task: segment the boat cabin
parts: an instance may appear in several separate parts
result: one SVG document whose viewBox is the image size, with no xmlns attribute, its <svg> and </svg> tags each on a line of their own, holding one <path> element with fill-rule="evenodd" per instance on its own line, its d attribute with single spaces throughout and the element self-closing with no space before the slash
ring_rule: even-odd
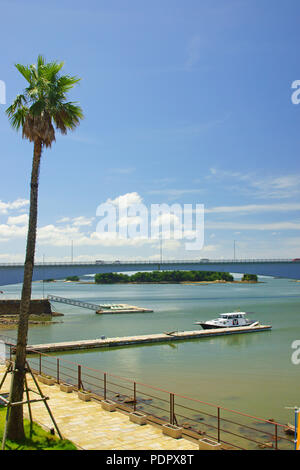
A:
<svg viewBox="0 0 300 470">
<path fill-rule="evenodd" d="M 223 313 L 219 314 L 219 319 L 215 320 L 221 327 L 221 325 L 228 326 L 243 326 L 247 325 L 252 322 L 246 318 L 247 312 L 230 312 L 228 313 Z"/>
</svg>

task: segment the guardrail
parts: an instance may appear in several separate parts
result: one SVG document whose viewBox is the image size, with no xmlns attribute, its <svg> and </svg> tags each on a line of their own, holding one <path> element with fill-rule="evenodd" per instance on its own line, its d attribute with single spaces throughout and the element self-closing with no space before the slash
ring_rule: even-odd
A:
<svg viewBox="0 0 300 470">
<path fill-rule="evenodd" d="M 95 266 L 99 267 L 105 265 L 113 266 L 132 265 L 138 265 L 142 264 L 158 266 L 159 265 L 188 264 L 222 264 L 257 263 L 275 263 L 300 262 L 300 259 L 296 261 L 292 259 L 246 259 L 228 259 L 192 260 L 173 260 L 151 261 L 147 260 L 135 261 L 121 261 L 117 263 L 114 261 L 104 261 L 100 263 L 95 261 L 96 262 L 83 261 L 75 262 L 77 261 L 69 262 L 35 262 L 35 266 L 40 266 L 44 267 L 51 266 Z M 6 267 L 13 266 L 18 267 L 22 267 L 25 265 L 22 263 L 0 263 L 0 267 Z"/>
<path fill-rule="evenodd" d="M 73 386 L 74 390 L 85 390 L 91 392 L 95 400 L 110 399 L 117 403 L 118 408 L 128 412 L 135 411 L 140 411 L 146 414 L 149 421 L 158 424 L 171 423 L 183 427 L 183 435 L 196 439 L 200 439 L 204 436 L 216 440 L 229 449 L 250 450 L 259 449 L 282 450 L 291 450 L 294 446 L 293 437 L 289 438 L 286 434 L 286 426 L 272 420 L 267 420 L 196 399 L 125 378 L 117 375 L 94 369 L 60 358 L 48 355 L 31 350 L 31 354 L 27 358 L 31 367 L 36 374 L 44 374 L 54 377 L 57 383 L 67 383 Z M 11 360 L 14 346 L 10 345 L 9 356 Z"/>
</svg>

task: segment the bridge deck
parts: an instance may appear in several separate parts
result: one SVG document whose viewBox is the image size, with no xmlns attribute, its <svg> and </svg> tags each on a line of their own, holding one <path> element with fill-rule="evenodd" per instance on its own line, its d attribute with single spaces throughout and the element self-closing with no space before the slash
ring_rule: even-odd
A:
<svg viewBox="0 0 300 470">
<path fill-rule="evenodd" d="M 83 276 L 88 274 L 117 272 L 148 271 L 161 270 L 177 270 L 218 271 L 234 273 L 243 273 L 281 277 L 291 279 L 300 279 L 300 262 L 296 259 L 268 259 L 238 259 L 230 260 L 202 259 L 194 260 L 132 261 L 124 261 L 117 263 L 111 261 L 107 261 L 99 263 L 95 262 L 67 262 L 35 263 L 33 274 L 33 281 L 38 281 L 50 279 L 67 279 L 65 278 L 72 275 Z M 23 282 L 24 265 L 20 263 L 0 263 L 0 286 L 15 284 Z"/>
<path fill-rule="evenodd" d="M 115 347 L 136 344 L 154 343 L 181 340 L 189 340 L 217 336 L 234 334 L 260 332 L 272 329 L 271 325 L 258 325 L 254 327 L 238 327 L 207 330 L 197 330 L 177 332 L 164 333 L 135 336 L 120 337 L 89 340 L 83 340 L 66 342 L 43 344 L 31 345 L 27 347 L 27 352 L 45 352 L 43 353 L 73 350 L 94 349 L 104 347 Z"/>
</svg>

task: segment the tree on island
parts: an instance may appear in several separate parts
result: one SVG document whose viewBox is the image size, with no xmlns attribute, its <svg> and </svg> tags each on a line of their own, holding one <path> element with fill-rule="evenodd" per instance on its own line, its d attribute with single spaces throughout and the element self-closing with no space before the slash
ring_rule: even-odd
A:
<svg viewBox="0 0 300 470">
<path fill-rule="evenodd" d="M 232 282 L 234 279 L 232 275 L 228 273 L 220 272 L 194 271 L 177 271 L 162 271 L 142 272 L 138 272 L 132 275 L 113 273 L 100 273 L 95 275 L 95 283 L 101 284 L 124 283 L 134 282 L 149 283 L 161 283 L 198 282 L 209 282 L 221 280 L 222 281 Z"/>
<path fill-rule="evenodd" d="M 258 280 L 258 276 L 255 274 L 244 274 L 242 280 L 242 282 L 257 282 Z"/>
<path fill-rule="evenodd" d="M 66 279 L 66 281 L 71 281 L 76 282 L 80 280 L 80 279 L 79 277 L 75 275 L 76 276 L 68 276 Z"/>
<path fill-rule="evenodd" d="M 30 190 L 30 202 L 25 264 L 19 317 L 15 364 L 15 372 L 12 376 L 11 402 L 22 402 L 24 389 L 29 310 L 30 304 L 36 240 L 38 201 L 38 192 L 40 161 L 44 148 L 50 148 L 55 139 L 55 128 L 64 136 L 69 130 L 73 130 L 79 125 L 83 115 L 82 110 L 76 103 L 67 101 L 67 94 L 81 79 L 68 75 L 59 75 L 64 63 L 55 61 L 47 63 L 40 54 L 37 60 L 37 64 L 26 66 L 19 64 L 14 65 L 28 83 L 23 93 L 17 96 L 12 104 L 6 111 L 12 127 L 16 130 L 22 129 L 22 137 L 34 143 Z M 23 405 L 18 405 L 11 408 L 9 416 L 7 437 L 11 440 L 22 441 L 25 437 L 23 419 Z"/>
</svg>

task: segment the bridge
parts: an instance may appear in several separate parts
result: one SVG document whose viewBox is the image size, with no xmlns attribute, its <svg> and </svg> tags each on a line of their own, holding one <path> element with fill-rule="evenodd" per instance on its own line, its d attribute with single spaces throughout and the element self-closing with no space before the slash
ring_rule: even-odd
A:
<svg viewBox="0 0 300 470">
<path fill-rule="evenodd" d="M 228 272 L 245 274 L 245 273 L 278 277 L 300 280 L 300 261 L 295 261 L 291 259 L 265 259 L 205 260 L 201 260 L 165 260 L 161 262 L 155 261 L 126 261 L 116 262 L 112 261 L 94 262 L 64 262 L 36 263 L 34 268 L 33 277 L 33 281 L 52 279 L 64 279 L 69 276 L 75 275 L 82 276 L 86 274 L 117 272 L 148 271 L 161 270 L 180 270 L 213 271 Z M 0 263 L 0 286 L 23 283 L 23 275 L 24 265 L 20 263 Z"/>
</svg>

